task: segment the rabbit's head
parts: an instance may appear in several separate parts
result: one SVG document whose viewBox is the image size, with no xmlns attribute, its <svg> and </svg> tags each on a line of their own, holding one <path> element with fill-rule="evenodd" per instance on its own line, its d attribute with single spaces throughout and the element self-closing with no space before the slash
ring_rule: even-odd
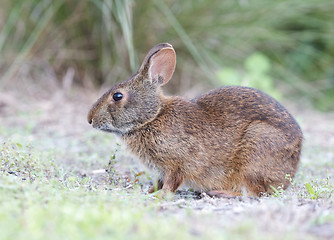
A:
<svg viewBox="0 0 334 240">
<path fill-rule="evenodd" d="M 160 110 L 161 106 L 160 97 L 161 93 L 160 88 L 169 81 L 174 71 L 176 62 L 175 52 L 172 46 L 167 43 L 159 44 L 152 48 L 146 56 L 139 70 L 132 77 L 127 80 L 115 85 L 102 96 L 92 107 L 88 115 L 88 121 L 95 128 L 109 132 L 123 134 L 152 120 L 156 117 Z"/>
</svg>

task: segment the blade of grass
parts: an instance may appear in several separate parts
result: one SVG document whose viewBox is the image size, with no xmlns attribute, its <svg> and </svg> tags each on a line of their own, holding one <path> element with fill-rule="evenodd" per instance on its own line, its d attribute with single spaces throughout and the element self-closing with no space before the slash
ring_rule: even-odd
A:
<svg viewBox="0 0 334 240">
<path fill-rule="evenodd" d="M 2 79 L 2 86 L 0 86 L 0 88 L 4 86 L 15 77 L 24 62 L 28 60 L 32 52 L 34 46 L 37 42 L 42 33 L 46 28 L 54 15 L 57 12 L 64 2 L 65 1 L 55 1 L 53 5 L 52 2 L 47 8 L 45 12 L 27 40 L 22 47 L 18 55 L 13 62 L 10 67 L 5 73 Z"/>
<path fill-rule="evenodd" d="M 10 35 L 11 32 L 16 24 L 19 17 L 25 6 L 21 4 L 20 8 L 16 5 L 12 8 L 9 14 L 8 19 L 0 32 L 0 54 L 2 51 L 4 46 L 7 39 Z"/>
<path fill-rule="evenodd" d="M 127 49 L 128 51 L 131 69 L 132 71 L 136 70 L 138 66 L 138 62 L 136 58 L 133 41 L 133 35 L 132 14 L 132 8 L 131 10 L 132 1 L 126 0 L 115 0 L 115 6 L 114 11 L 113 11 L 119 23 L 122 30 Z"/>
<path fill-rule="evenodd" d="M 176 17 L 167 6 L 164 2 L 159 0 L 155 0 L 154 2 L 161 12 L 172 26 L 179 36 L 184 44 L 184 45 L 188 50 L 200 68 L 205 72 L 206 72 L 209 79 L 212 83 L 213 85 L 217 85 L 217 82 L 215 76 L 212 72 L 207 64 L 203 59 L 200 53 L 189 36 Z"/>
</svg>

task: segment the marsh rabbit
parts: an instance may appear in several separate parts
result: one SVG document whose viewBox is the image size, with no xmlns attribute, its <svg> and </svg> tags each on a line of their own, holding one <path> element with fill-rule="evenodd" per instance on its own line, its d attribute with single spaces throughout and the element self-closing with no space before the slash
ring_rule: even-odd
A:
<svg viewBox="0 0 334 240">
<path fill-rule="evenodd" d="M 162 189 L 162 193 L 174 192 L 183 184 L 201 192 L 206 192 L 212 196 L 237 196 L 243 193 L 258 196 L 264 193 L 271 193 L 274 188 L 282 187 L 286 188 L 290 181 L 285 176 L 294 177 L 298 166 L 303 138 L 301 130 L 295 120 L 283 106 L 271 97 L 260 91 L 252 88 L 237 86 L 228 86 L 212 90 L 200 96 L 190 100 L 177 96 L 165 96 L 160 88 L 172 78 L 176 62 L 176 54 L 171 44 L 163 43 L 153 47 L 146 56 L 139 70 L 127 80 L 115 85 L 100 98 L 92 107 L 88 115 L 88 121 L 94 128 L 113 133 L 120 136 L 134 154 L 148 167 L 157 172 L 159 177 L 156 185 L 149 189 L 150 193 Z"/>
</svg>

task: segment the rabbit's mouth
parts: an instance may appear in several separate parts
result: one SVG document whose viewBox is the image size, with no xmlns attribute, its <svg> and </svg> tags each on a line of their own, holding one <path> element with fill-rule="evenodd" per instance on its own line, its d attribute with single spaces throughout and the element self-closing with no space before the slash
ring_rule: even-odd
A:
<svg viewBox="0 0 334 240">
<path fill-rule="evenodd" d="M 92 122 L 92 127 L 99 130 L 106 132 L 122 135 L 124 133 L 118 129 L 115 128 L 109 124 L 105 124 L 107 123 L 100 125 L 98 124 L 93 121 Z"/>
<path fill-rule="evenodd" d="M 113 133 L 114 134 L 121 135 L 124 133 L 122 132 L 121 131 L 117 129 L 103 128 L 99 128 L 99 130 L 101 130 L 105 132 Z"/>
</svg>

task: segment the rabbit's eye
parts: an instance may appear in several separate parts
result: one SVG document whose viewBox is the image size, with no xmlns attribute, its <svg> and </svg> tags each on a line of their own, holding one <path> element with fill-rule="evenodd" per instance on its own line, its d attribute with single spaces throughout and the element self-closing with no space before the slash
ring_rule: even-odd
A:
<svg viewBox="0 0 334 240">
<path fill-rule="evenodd" d="M 123 98 L 123 94 L 119 92 L 115 92 L 117 93 L 114 93 L 113 98 L 115 102 L 116 100 L 116 102 L 121 100 Z"/>
</svg>

